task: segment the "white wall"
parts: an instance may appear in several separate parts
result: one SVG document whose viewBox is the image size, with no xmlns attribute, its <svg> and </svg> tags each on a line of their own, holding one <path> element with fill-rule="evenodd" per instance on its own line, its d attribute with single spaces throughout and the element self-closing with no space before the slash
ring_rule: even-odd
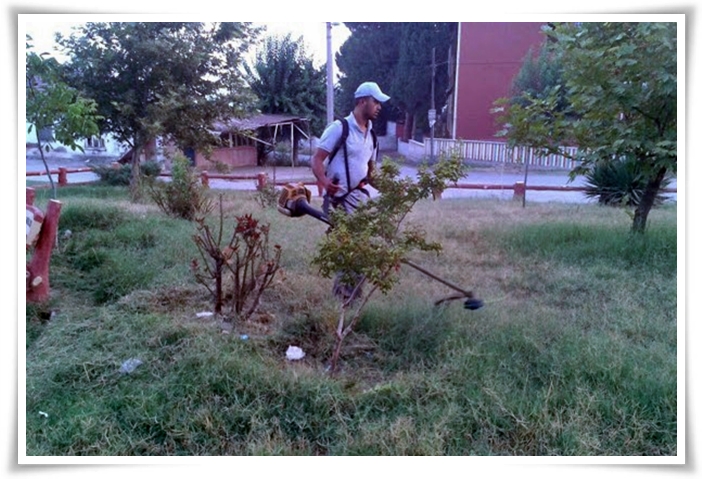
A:
<svg viewBox="0 0 702 479">
<path fill-rule="evenodd" d="M 397 143 L 397 152 L 408 159 L 416 161 L 420 161 L 424 159 L 426 155 L 425 152 L 425 147 L 424 143 L 421 143 L 411 139 L 407 142 L 399 141 Z"/>
<path fill-rule="evenodd" d="M 104 143 L 104 148 L 91 148 L 87 146 L 87 140 L 82 140 L 78 143 L 84 148 L 84 152 L 77 150 L 73 151 L 67 146 L 57 142 L 52 142 L 49 144 L 54 152 L 78 157 L 87 156 L 121 157 L 128 149 L 128 147 L 119 143 L 110 135 L 103 135 Z M 25 130 L 26 134 L 27 153 L 32 155 L 34 151 L 38 151 L 35 146 L 37 142 L 37 137 L 33 127 L 29 133 L 29 124 L 26 124 Z"/>
</svg>

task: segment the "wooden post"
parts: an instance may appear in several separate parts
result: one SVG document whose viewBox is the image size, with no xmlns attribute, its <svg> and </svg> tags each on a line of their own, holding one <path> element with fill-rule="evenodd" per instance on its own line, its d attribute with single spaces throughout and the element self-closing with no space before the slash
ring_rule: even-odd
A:
<svg viewBox="0 0 702 479">
<path fill-rule="evenodd" d="M 209 188 L 209 181 L 208 172 L 206 171 L 202 171 L 201 174 L 201 180 L 202 184 L 205 188 Z"/>
<path fill-rule="evenodd" d="M 513 199 L 516 200 L 523 201 L 525 197 L 526 189 L 525 183 L 523 182 L 516 182 L 514 185 L 514 192 Z"/>
<path fill-rule="evenodd" d="M 266 186 L 267 182 L 267 177 L 266 173 L 259 173 L 257 176 L 257 188 L 259 191 L 263 191 Z"/>
<path fill-rule="evenodd" d="M 61 186 L 65 186 L 67 183 L 67 170 L 64 166 L 59 168 L 58 179 L 58 185 Z"/>
<path fill-rule="evenodd" d="M 30 262 L 27 266 L 27 276 L 26 299 L 28 303 L 31 302 L 36 303 L 45 301 L 49 299 L 49 268 L 51 253 L 55 244 L 58 227 L 60 212 L 62 204 L 56 200 L 50 200 L 47 209 Z"/>
</svg>

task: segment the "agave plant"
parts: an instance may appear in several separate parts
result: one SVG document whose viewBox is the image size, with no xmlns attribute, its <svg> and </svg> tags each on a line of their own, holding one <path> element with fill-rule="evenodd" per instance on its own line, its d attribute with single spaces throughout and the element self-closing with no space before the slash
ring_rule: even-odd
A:
<svg viewBox="0 0 702 479">
<path fill-rule="evenodd" d="M 640 202 L 647 182 L 642 172 L 641 163 L 629 157 L 618 160 L 598 163 L 585 175 L 586 181 L 586 189 L 584 193 L 588 198 L 598 198 L 598 203 L 610 206 L 619 206 L 636 207 Z M 659 190 L 654 201 L 654 206 L 659 206 L 665 199 Z M 666 177 L 661 184 L 661 190 L 667 187 L 671 180 Z"/>
</svg>

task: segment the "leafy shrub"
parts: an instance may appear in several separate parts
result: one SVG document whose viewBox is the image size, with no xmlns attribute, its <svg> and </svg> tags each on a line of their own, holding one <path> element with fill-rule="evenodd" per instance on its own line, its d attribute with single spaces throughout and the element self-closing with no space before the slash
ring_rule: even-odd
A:
<svg viewBox="0 0 702 479">
<path fill-rule="evenodd" d="M 151 198 L 166 215 L 193 221 L 198 215 L 211 211 L 212 205 L 206 194 L 206 188 L 202 186 L 198 177 L 193 170 L 187 157 L 177 154 L 172 161 L 171 182 L 154 182 L 149 184 Z"/>
<path fill-rule="evenodd" d="M 114 164 L 112 165 L 102 165 L 93 167 L 93 172 L 99 176 L 101 182 L 114 186 L 127 186 L 130 184 L 131 172 L 131 164 Z M 154 161 L 145 161 L 140 166 L 140 171 L 145 178 L 152 179 L 156 178 L 161 172 L 161 165 Z"/>
<path fill-rule="evenodd" d="M 292 164 L 290 159 L 292 151 L 290 144 L 282 142 L 277 144 L 276 145 L 273 154 L 273 164 L 277 166 L 289 166 Z"/>
<path fill-rule="evenodd" d="M 231 166 L 223 162 L 219 161 L 209 160 L 208 158 L 208 171 L 213 171 L 220 174 L 225 174 L 231 172 Z"/>
<path fill-rule="evenodd" d="M 257 183 L 256 188 L 257 192 L 254 196 L 255 201 L 263 208 L 275 207 L 278 203 L 279 192 L 275 185 L 271 183 L 267 183 L 261 188 Z"/>
<path fill-rule="evenodd" d="M 343 302 L 337 328 L 337 340 L 330 367 L 332 374 L 336 371 L 342 343 L 345 337 L 352 332 L 367 301 L 377 291 L 387 294 L 399 280 L 398 272 L 401 263 L 410 264 L 406 258 L 407 253 L 417 250 L 439 252 L 442 248 L 441 243 L 426 241 L 424 229 L 416 226 L 400 227 L 416 203 L 432 194 L 440 195 L 449 183 L 455 183 L 466 174 L 465 166 L 460 156 L 444 157 L 431 168 L 425 164 L 419 168 L 416 180 L 406 177 L 400 177 L 400 170 L 398 165 L 386 159 L 374 178 L 374 185 L 382 195 L 358 206 L 352 214 L 346 214 L 344 210 L 331 210 L 330 221 L 333 226 L 319 245 L 312 262 L 326 278 L 336 274 L 341 283 L 355 288 Z M 370 291 L 362 292 L 363 283 L 370 284 Z M 345 317 L 347 309 L 351 310 L 350 319 Z M 357 305 L 352 303 L 358 297 Z"/>
<path fill-rule="evenodd" d="M 311 157 L 310 148 L 306 142 L 300 143 L 298 149 L 298 155 L 293 166 L 292 159 L 293 148 L 289 142 L 283 142 L 276 144 L 275 149 L 266 155 L 265 162 L 265 166 L 278 166 L 282 167 L 301 166 L 311 166 Z"/>
<path fill-rule="evenodd" d="M 596 164 L 586 175 L 586 189 L 584 193 L 588 198 L 597 198 L 600 204 L 611 206 L 623 206 L 634 207 L 638 206 L 642 198 L 647 182 L 643 174 L 641 163 L 635 159 L 626 157 L 620 160 Z M 659 206 L 665 199 L 659 191 L 654 202 L 654 206 Z M 665 178 L 660 187 L 665 189 L 670 183 L 670 178 Z"/>
</svg>

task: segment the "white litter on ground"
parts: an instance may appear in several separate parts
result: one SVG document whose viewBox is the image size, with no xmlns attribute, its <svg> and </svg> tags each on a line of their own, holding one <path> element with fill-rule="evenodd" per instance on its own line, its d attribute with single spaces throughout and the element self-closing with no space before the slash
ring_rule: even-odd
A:
<svg viewBox="0 0 702 479">
<path fill-rule="evenodd" d="M 296 360 L 300 360 L 300 359 L 304 358 L 305 354 L 304 351 L 300 348 L 296 346 L 289 346 L 286 352 L 286 358 L 291 361 Z"/>
</svg>

